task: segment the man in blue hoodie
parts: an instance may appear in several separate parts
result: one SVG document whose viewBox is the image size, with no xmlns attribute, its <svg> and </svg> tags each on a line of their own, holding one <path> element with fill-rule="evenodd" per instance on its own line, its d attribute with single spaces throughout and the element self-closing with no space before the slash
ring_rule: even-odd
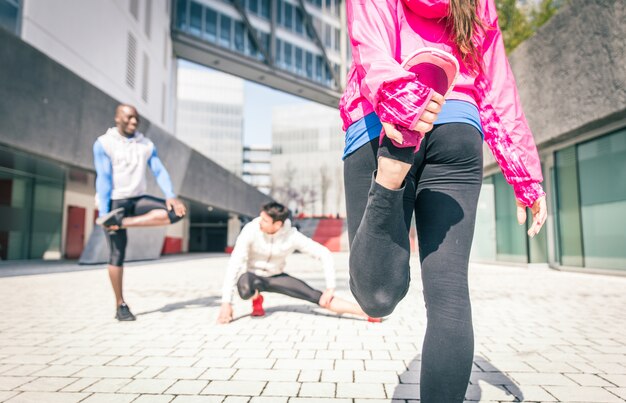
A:
<svg viewBox="0 0 626 403">
<path fill-rule="evenodd" d="M 137 130 L 139 118 L 136 108 L 126 104 L 121 104 L 116 108 L 115 121 L 116 126 L 108 129 L 106 133 L 98 137 L 93 148 L 96 173 L 96 188 L 99 212 L 99 216 L 96 223 L 104 227 L 110 250 L 108 270 L 116 300 L 116 319 L 123 321 L 131 321 L 136 319 L 123 299 L 123 265 L 127 240 L 126 227 L 164 226 L 177 222 L 187 213 L 184 204 L 176 198 L 168 173 L 158 156 L 155 145 Z M 146 195 L 146 167 L 150 168 L 166 198 L 165 200 Z"/>
</svg>

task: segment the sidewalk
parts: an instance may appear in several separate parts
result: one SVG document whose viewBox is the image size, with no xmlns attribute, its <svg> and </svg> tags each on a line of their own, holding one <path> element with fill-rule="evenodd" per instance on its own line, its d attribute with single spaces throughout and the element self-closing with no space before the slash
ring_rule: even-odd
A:
<svg viewBox="0 0 626 403">
<path fill-rule="evenodd" d="M 249 317 L 250 305 L 246 300 L 235 305 L 236 320 L 228 326 L 215 325 L 227 255 L 198 255 L 131 264 L 126 270 L 125 295 L 138 321 L 125 323 L 115 322 L 113 298 L 104 266 L 76 271 L 66 261 L 61 268 L 28 266 L 28 275 L 11 276 L 20 270 L 3 265 L 0 269 L 0 402 L 198 403 L 203 402 L 301 403 L 334 402 L 351 403 L 414 402 L 419 399 L 420 349 L 425 326 L 425 313 L 418 270 L 414 271 L 412 289 L 390 318 L 378 325 L 352 318 L 338 318 L 310 304 L 285 297 L 266 295 L 267 316 L 259 319 Z M 470 401 L 491 402 L 626 402 L 626 278 L 476 264 L 471 266 L 471 288 L 476 338 L 475 364 L 466 398 Z M 315 261 L 300 254 L 290 257 L 290 272 L 320 288 L 324 287 L 323 276 Z M 337 253 L 338 295 L 351 299 L 347 284 L 347 254 Z"/>
</svg>

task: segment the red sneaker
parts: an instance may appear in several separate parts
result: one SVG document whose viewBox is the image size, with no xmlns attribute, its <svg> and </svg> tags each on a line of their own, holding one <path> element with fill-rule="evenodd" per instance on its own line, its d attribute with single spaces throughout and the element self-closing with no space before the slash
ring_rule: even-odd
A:
<svg viewBox="0 0 626 403">
<path fill-rule="evenodd" d="M 260 295 L 258 297 L 253 299 L 252 302 L 253 309 L 251 315 L 251 316 L 255 317 L 264 316 L 265 312 L 262 305 L 263 303 L 263 299 L 262 295 L 258 294 Z"/>
<path fill-rule="evenodd" d="M 369 317 L 368 315 L 367 321 L 371 323 L 380 323 L 384 320 L 381 318 L 377 318 Z"/>
</svg>

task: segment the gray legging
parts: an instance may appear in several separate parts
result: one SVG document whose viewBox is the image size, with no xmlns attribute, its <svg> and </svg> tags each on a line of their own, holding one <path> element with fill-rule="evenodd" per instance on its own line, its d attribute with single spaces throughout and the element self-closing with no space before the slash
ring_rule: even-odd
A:
<svg viewBox="0 0 626 403">
<path fill-rule="evenodd" d="M 468 262 L 473 235 L 478 197 L 482 181 L 482 140 L 479 131 L 470 125 L 458 123 L 450 123 L 437 126 L 427 134 L 419 150 L 414 156 L 413 165 L 406 179 L 405 188 L 393 191 L 374 183 L 372 176 L 377 164 L 378 139 L 373 140 L 345 159 L 344 171 L 350 251 L 350 285 L 354 296 L 367 314 L 374 317 L 388 315 L 406 294 L 409 286 L 409 248 L 408 233 L 411 217 L 415 212 L 424 296 L 427 310 L 427 327 L 423 346 L 420 390 L 422 403 L 463 402 L 471 370 L 473 357 L 473 332 L 468 285 Z"/>
</svg>

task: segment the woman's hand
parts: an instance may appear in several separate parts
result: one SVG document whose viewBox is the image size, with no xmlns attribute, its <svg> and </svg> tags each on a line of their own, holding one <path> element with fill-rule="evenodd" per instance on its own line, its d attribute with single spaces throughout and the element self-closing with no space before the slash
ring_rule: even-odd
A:
<svg viewBox="0 0 626 403">
<path fill-rule="evenodd" d="M 408 129 L 419 132 L 422 137 L 433 128 L 433 124 L 437 118 L 445 101 L 444 97 L 440 94 L 435 92 L 415 126 Z M 396 129 L 394 124 L 386 122 L 381 122 L 386 135 L 386 136 L 400 144 L 403 144 L 403 137 L 400 131 Z"/>
<path fill-rule="evenodd" d="M 546 197 L 542 196 L 535 201 L 532 206 L 531 209 L 533 216 L 533 222 L 530 228 L 527 232 L 528 236 L 532 238 L 538 233 L 544 224 L 547 218 L 547 210 Z M 516 201 L 517 207 L 517 220 L 520 225 L 524 224 L 526 221 L 526 207 L 520 201 Z"/>
</svg>

